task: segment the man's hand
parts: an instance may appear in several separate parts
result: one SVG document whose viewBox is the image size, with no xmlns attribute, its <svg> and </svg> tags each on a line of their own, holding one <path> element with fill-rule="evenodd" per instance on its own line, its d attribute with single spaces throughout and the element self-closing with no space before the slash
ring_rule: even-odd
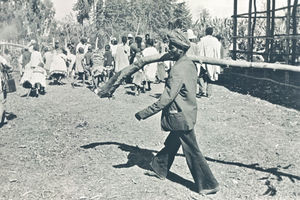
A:
<svg viewBox="0 0 300 200">
<path fill-rule="evenodd" d="M 142 119 L 139 112 L 138 111 L 135 115 L 136 119 L 140 121 Z"/>
</svg>

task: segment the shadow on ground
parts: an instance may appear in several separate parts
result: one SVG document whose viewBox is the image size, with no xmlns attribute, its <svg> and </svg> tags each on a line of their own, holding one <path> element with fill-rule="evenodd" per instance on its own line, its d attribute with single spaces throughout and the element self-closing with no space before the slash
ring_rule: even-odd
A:
<svg viewBox="0 0 300 200">
<path fill-rule="evenodd" d="M 17 118 L 17 115 L 13 114 L 15 113 L 9 112 L 5 112 L 5 116 L 6 120 L 8 120 L 9 121 L 14 119 Z M 0 128 L 1 128 L 5 125 L 9 123 L 7 122 L 1 123 L 1 120 L 0 122 Z"/>
<path fill-rule="evenodd" d="M 127 157 L 128 159 L 126 163 L 115 165 L 112 167 L 119 168 L 129 168 L 135 166 L 139 167 L 146 170 L 151 170 L 149 163 L 150 163 L 155 153 L 159 151 L 140 148 L 137 146 L 133 146 L 122 143 L 116 142 L 97 142 L 81 146 L 81 148 L 86 149 L 94 148 L 99 146 L 108 145 L 117 145 L 121 150 L 129 153 Z M 268 168 L 260 167 L 258 163 L 250 164 L 246 164 L 238 162 L 219 160 L 208 157 L 205 157 L 207 161 L 228 165 L 232 165 L 247 168 L 274 175 L 277 179 L 277 181 L 282 181 L 283 177 L 287 177 L 294 183 L 300 180 L 300 176 L 295 175 L 279 171 L 281 169 L 288 169 L 292 164 L 283 167 L 279 166 L 272 168 Z M 192 190 L 194 183 L 172 172 L 169 172 L 167 179 L 182 185 Z M 265 194 L 269 194 L 271 192 L 271 196 L 276 194 L 276 190 L 272 188 L 267 180 L 265 184 L 269 187 Z M 263 177 L 258 180 L 269 179 L 269 177 Z M 150 176 L 154 176 L 154 175 L 147 173 L 144 175 Z M 185 156 L 182 154 L 178 154 L 175 156 Z"/>
</svg>

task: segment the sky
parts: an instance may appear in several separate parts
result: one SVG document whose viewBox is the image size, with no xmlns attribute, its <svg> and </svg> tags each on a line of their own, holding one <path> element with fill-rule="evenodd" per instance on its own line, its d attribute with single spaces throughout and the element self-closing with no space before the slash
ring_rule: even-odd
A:
<svg viewBox="0 0 300 200">
<path fill-rule="evenodd" d="M 233 13 L 233 0 L 179 0 L 182 1 L 186 1 L 189 8 L 192 14 L 194 20 L 198 18 L 197 14 L 200 10 L 204 8 L 208 10 L 211 15 L 211 16 L 220 17 L 230 17 Z M 59 20 L 61 20 L 72 11 L 73 6 L 76 1 L 77 0 L 52 0 L 54 4 L 54 7 L 56 11 L 56 15 L 55 18 Z M 243 13 L 247 12 L 248 8 L 248 4 L 249 0 L 238 0 L 238 13 Z M 286 0 L 276 0 L 276 1 L 277 6 L 275 7 L 281 6 L 286 4 Z M 263 4 L 260 2 L 267 2 L 264 0 L 265 1 L 257 0 L 258 3 L 257 7 L 263 7 Z"/>
</svg>

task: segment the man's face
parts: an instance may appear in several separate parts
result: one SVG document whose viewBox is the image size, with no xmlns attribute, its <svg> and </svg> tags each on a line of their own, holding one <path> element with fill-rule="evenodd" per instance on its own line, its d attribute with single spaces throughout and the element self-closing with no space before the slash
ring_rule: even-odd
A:
<svg viewBox="0 0 300 200">
<path fill-rule="evenodd" d="M 178 60 L 180 57 L 180 53 L 178 48 L 172 44 L 169 44 L 169 53 L 173 59 Z"/>
</svg>

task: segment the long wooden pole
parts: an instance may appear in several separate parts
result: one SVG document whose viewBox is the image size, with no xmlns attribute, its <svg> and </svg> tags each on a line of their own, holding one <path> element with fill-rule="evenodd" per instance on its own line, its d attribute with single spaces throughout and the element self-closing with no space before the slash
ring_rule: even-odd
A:
<svg viewBox="0 0 300 200">
<path fill-rule="evenodd" d="M 281 7 L 274 10 L 277 11 L 284 10 L 288 8 L 288 6 L 284 7 Z M 268 12 L 267 10 L 265 11 L 258 11 L 255 13 L 260 14 L 264 14 Z M 241 17 L 242 16 L 248 15 L 248 13 L 243 13 L 238 15 L 237 16 L 237 17 Z M 299 7 L 300 5 L 295 5 Z M 254 12 L 253 12 L 250 14 L 254 14 Z"/>
<path fill-rule="evenodd" d="M 171 59 L 168 54 L 161 55 L 156 55 L 144 57 L 130 65 L 118 72 L 111 78 L 110 78 L 106 84 L 99 88 L 97 95 L 102 98 L 111 97 L 116 89 L 122 84 L 126 77 L 130 76 L 136 72 L 141 69 L 146 65 L 151 63 L 165 61 Z M 281 70 L 285 70 L 297 72 L 300 72 L 300 68 L 298 67 L 284 64 L 266 63 L 259 63 L 243 61 L 239 61 L 220 59 L 204 57 L 188 56 L 195 62 L 208 64 L 219 65 L 224 65 L 229 67 L 254 68 L 266 69 Z"/>
<path fill-rule="evenodd" d="M 12 46 L 21 48 L 25 48 L 28 46 L 19 44 L 4 42 L 0 42 L 0 46 L 3 46 L 1 45 L 6 46 Z"/>
</svg>

